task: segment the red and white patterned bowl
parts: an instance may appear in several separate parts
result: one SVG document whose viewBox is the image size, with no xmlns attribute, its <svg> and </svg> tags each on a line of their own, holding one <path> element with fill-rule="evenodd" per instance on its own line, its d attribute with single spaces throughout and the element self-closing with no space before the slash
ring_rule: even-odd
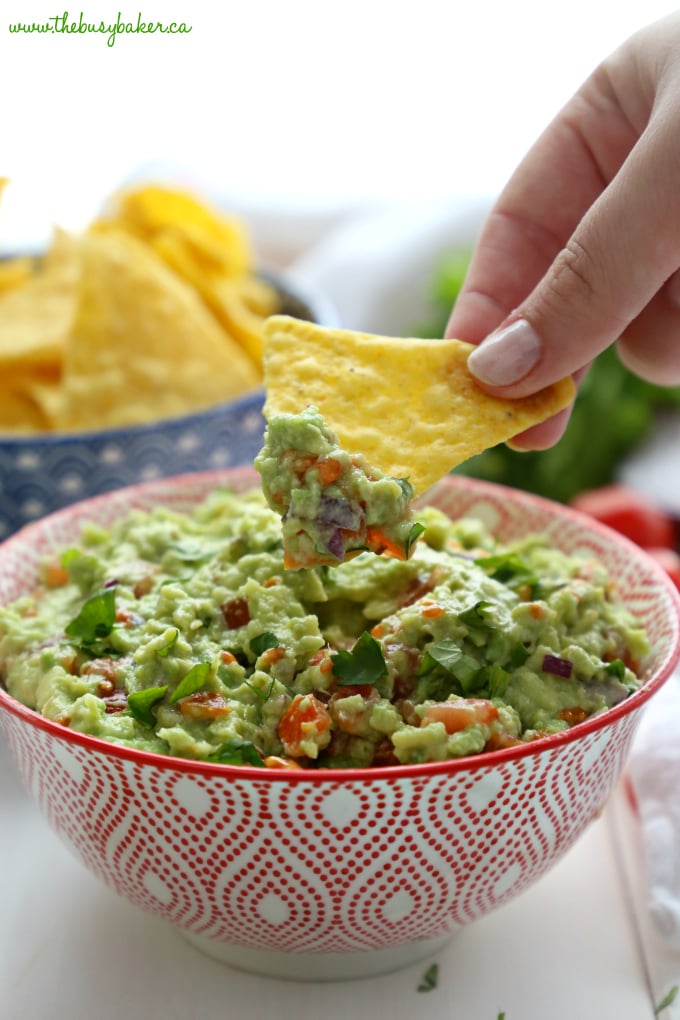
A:
<svg viewBox="0 0 680 1020">
<path fill-rule="evenodd" d="M 617 580 L 623 599 L 644 622 L 653 646 L 641 689 L 618 706 L 567 731 L 523 746 L 441 763 L 361 770 L 279 771 L 196 762 L 127 749 L 72 731 L 38 716 L 0 690 L 0 727 L 29 789 L 51 825 L 91 872 L 134 904 L 171 922 L 199 947 L 232 965 L 279 976 L 318 979 L 367 975 L 415 962 L 439 948 L 459 929 L 520 894 L 555 864 L 602 808 L 620 774 L 642 707 L 668 676 L 680 657 L 679 598 L 666 576 L 643 552 L 615 533 L 566 508 L 523 493 L 464 478 L 448 478 L 431 492 L 431 500 L 451 515 L 479 515 L 503 541 L 540 530 L 567 553 L 580 551 L 602 559 Z M 21 531 L 0 547 L 0 601 L 8 601 L 35 587 L 40 557 L 73 540 L 85 519 L 107 524 L 133 507 L 149 508 L 160 503 L 187 509 L 218 483 L 244 490 L 260 482 L 250 468 L 159 481 L 125 489 L 69 507 Z"/>
</svg>

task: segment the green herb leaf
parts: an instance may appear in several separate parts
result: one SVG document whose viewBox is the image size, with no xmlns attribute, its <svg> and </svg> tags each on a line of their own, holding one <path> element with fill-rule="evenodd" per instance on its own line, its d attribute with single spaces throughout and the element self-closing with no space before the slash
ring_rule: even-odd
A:
<svg viewBox="0 0 680 1020">
<path fill-rule="evenodd" d="M 510 649 L 508 661 L 508 667 L 512 670 L 516 669 L 524 665 L 530 654 L 530 652 L 520 641 Z"/>
<path fill-rule="evenodd" d="M 235 737 L 230 739 L 220 746 L 216 752 L 207 757 L 208 761 L 232 765 L 251 765 L 259 767 L 265 767 L 262 759 L 252 742 Z"/>
<path fill-rule="evenodd" d="M 437 987 L 439 974 L 439 966 L 437 963 L 433 963 L 425 972 L 418 987 L 418 992 L 427 992 L 431 991 Z"/>
<path fill-rule="evenodd" d="M 515 553 L 499 554 L 476 558 L 473 562 L 484 570 L 491 578 L 500 582 L 513 590 L 523 587 L 528 586 L 532 589 L 538 584 L 538 578 L 535 572 Z"/>
<path fill-rule="evenodd" d="M 677 985 L 674 985 L 655 1008 L 654 1013 L 655 1017 L 663 1010 L 672 1005 L 676 998 L 679 990 Z"/>
<path fill-rule="evenodd" d="M 620 659 L 613 660 L 604 667 L 604 672 L 608 675 L 622 680 L 625 678 L 626 668 L 624 662 Z"/>
<path fill-rule="evenodd" d="M 194 693 L 201 689 L 206 683 L 211 671 L 211 665 L 208 661 L 203 663 L 195 663 L 175 689 L 170 698 L 170 703 L 176 703 L 177 701 Z"/>
<path fill-rule="evenodd" d="M 426 530 L 424 525 L 416 521 L 411 528 L 407 537 L 405 545 L 405 554 L 407 559 L 409 558 L 412 548 L 419 537 Z"/>
<path fill-rule="evenodd" d="M 281 643 L 277 636 L 273 632 L 266 631 L 257 636 L 250 641 L 250 651 L 257 657 L 270 648 L 280 647 Z"/>
<path fill-rule="evenodd" d="M 174 546 L 169 546 L 169 552 L 173 557 L 181 562 L 194 564 L 198 566 L 202 565 L 210 561 L 214 555 L 213 551 L 206 552 L 204 548 L 196 546 L 178 544 Z"/>
<path fill-rule="evenodd" d="M 406 476 L 394 479 L 399 485 L 402 491 L 405 501 L 409 501 L 414 498 L 415 492 L 412 485 Z"/>
<path fill-rule="evenodd" d="M 155 715 L 152 711 L 153 705 L 162 700 L 167 692 L 168 686 L 167 684 L 161 687 L 152 687 L 129 695 L 127 703 L 128 709 L 131 715 L 140 723 L 152 729 L 155 725 L 156 721 Z"/>
<path fill-rule="evenodd" d="M 66 635 L 79 641 L 84 645 L 92 644 L 98 640 L 107 636 L 111 633 L 115 622 L 115 587 L 110 587 L 95 594 L 86 600 L 79 613 L 65 628 Z"/>
<path fill-rule="evenodd" d="M 476 676 L 480 670 L 480 664 L 476 658 L 464 652 L 460 646 L 451 638 L 445 638 L 438 642 L 432 642 L 427 646 L 425 658 L 433 660 L 450 674 L 457 679 L 465 691 L 465 687 L 473 687 Z M 423 672 L 428 672 L 428 669 L 423 669 Z"/>
<path fill-rule="evenodd" d="M 341 650 L 331 656 L 333 667 L 333 672 L 338 679 L 338 685 L 373 685 L 388 672 L 380 643 L 367 632 L 364 632 L 358 639 L 351 651 Z"/>
<path fill-rule="evenodd" d="M 510 674 L 500 666 L 489 665 L 482 668 L 475 679 L 478 685 L 477 689 L 487 687 L 490 697 L 495 698 L 503 698 L 510 679 Z"/>
<path fill-rule="evenodd" d="M 156 649 L 156 654 L 161 657 L 167 657 L 176 644 L 180 633 L 178 628 L 174 628 L 174 632 L 164 645 Z"/>
<path fill-rule="evenodd" d="M 489 624 L 486 612 L 489 608 L 493 609 L 493 605 L 490 601 L 481 600 L 459 614 L 458 619 L 468 627 L 488 627 Z"/>
<path fill-rule="evenodd" d="M 276 679 L 272 677 L 266 693 L 261 691 L 247 680 L 244 679 L 243 682 L 256 696 L 264 702 L 266 702 L 270 699 Z"/>
</svg>

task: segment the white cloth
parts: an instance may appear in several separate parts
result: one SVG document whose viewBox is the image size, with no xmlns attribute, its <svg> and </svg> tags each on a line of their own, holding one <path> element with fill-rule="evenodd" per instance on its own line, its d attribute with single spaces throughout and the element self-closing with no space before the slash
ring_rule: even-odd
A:
<svg viewBox="0 0 680 1020">
<path fill-rule="evenodd" d="M 680 672 L 676 672 L 648 703 L 634 741 L 628 763 L 628 773 L 634 793 L 644 849 L 649 910 L 658 933 L 667 944 L 680 949 Z"/>
</svg>

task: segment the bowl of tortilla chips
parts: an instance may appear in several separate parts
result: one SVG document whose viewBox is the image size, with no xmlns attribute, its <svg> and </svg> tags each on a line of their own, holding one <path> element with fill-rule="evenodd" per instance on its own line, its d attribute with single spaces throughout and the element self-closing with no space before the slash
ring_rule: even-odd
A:
<svg viewBox="0 0 680 1020">
<path fill-rule="evenodd" d="M 319 322 L 334 321 L 333 312 L 323 296 L 305 292 L 282 273 L 267 272 L 257 267 L 246 224 L 184 191 L 160 185 L 145 185 L 115 194 L 88 228 L 75 236 L 57 228 L 46 251 L 0 259 L 0 540 L 36 518 L 77 500 L 122 486 L 180 472 L 250 463 L 260 447 L 264 424 L 262 417 L 262 325 L 276 311 Z"/>
</svg>

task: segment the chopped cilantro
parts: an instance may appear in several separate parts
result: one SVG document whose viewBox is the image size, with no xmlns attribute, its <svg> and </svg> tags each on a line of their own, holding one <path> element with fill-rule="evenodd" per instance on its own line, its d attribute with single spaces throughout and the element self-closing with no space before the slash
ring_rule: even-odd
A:
<svg viewBox="0 0 680 1020">
<path fill-rule="evenodd" d="M 244 679 L 243 682 L 256 696 L 264 702 L 268 701 L 270 699 L 276 679 L 275 677 L 272 677 L 266 693 L 261 691 L 247 680 Z"/>
<path fill-rule="evenodd" d="M 188 672 L 172 693 L 169 700 L 173 703 L 198 691 L 204 686 L 210 674 L 211 668 L 211 664 L 207 662 L 196 663 Z"/>
<path fill-rule="evenodd" d="M 69 637 L 75 639 L 85 646 L 94 644 L 98 640 L 108 636 L 114 627 L 116 610 L 115 605 L 115 587 L 110 587 L 95 594 L 86 600 L 77 616 L 65 627 L 65 634 Z"/>
<path fill-rule="evenodd" d="M 279 647 L 281 643 L 277 636 L 273 632 L 266 631 L 257 636 L 250 641 L 250 649 L 257 658 L 267 650 L 272 648 Z"/>
<path fill-rule="evenodd" d="M 535 572 L 515 553 L 503 553 L 476 558 L 473 562 L 484 570 L 491 578 L 500 582 L 513 590 L 527 586 L 533 590 L 538 583 L 538 578 Z"/>
<path fill-rule="evenodd" d="M 486 612 L 489 609 L 493 609 L 493 604 L 485 600 L 481 600 L 462 612 L 458 614 L 458 619 L 468 627 L 485 627 L 489 626 Z"/>
<path fill-rule="evenodd" d="M 419 671 L 421 675 L 430 671 L 435 663 L 439 665 L 459 681 L 464 688 L 472 683 L 474 676 L 480 671 L 480 664 L 476 658 L 464 652 L 460 646 L 451 638 L 445 638 L 438 642 L 432 642 L 426 647 L 424 659 Z"/>
<path fill-rule="evenodd" d="M 427 992 L 431 991 L 437 987 L 439 974 L 439 966 L 437 963 L 433 963 L 425 972 L 418 987 L 418 992 Z"/>
<path fill-rule="evenodd" d="M 168 684 L 160 687 L 152 687 L 129 695 L 127 705 L 129 713 L 140 723 L 150 728 L 154 728 L 156 721 L 155 715 L 151 710 L 153 705 L 163 699 L 168 689 Z"/>
<path fill-rule="evenodd" d="M 262 758 L 251 741 L 235 737 L 223 743 L 213 754 L 207 757 L 207 761 L 233 765 L 251 765 L 265 768 Z"/>
<path fill-rule="evenodd" d="M 174 632 L 163 646 L 156 649 L 156 654 L 161 657 L 167 657 L 176 644 L 180 633 L 178 628 L 174 628 Z"/>
<path fill-rule="evenodd" d="M 409 557 L 413 546 L 420 536 L 425 530 L 425 526 L 417 521 L 411 528 L 407 537 L 405 545 L 405 553 L 407 560 Z"/>
<path fill-rule="evenodd" d="M 356 642 L 351 651 L 341 650 L 331 656 L 333 667 L 333 672 L 338 679 L 338 685 L 373 685 L 388 672 L 381 647 L 377 640 L 367 632 L 363 632 Z"/>
<path fill-rule="evenodd" d="M 625 678 L 626 671 L 626 667 L 624 663 L 621 659 L 615 659 L 608 663 L 604 668 L 604 672 L 608 675 L 621 680 Z"/>
<path fill-rule="evenodd" d="M 654 1015 L 657 1016 L 663 1010 L 674 1003 L 679 991 L 678 986 L 674 985 L 654 1009 Z"/>
<path fill-rule="evenodd" d="M 476 678 L 478 689 L 483 687 L 487 688 L 491 698 L 503 698 L 510 678 L 510 674 L 500 666 L 489 665 L 482 668 Z"/>
<path fill-rule="evenodd" d="M 520 642 L 518 642 L 510 649 L 507 666 L 512 670 L 519 668 L 525 663 L 531 652 Z"/>
</svg>

